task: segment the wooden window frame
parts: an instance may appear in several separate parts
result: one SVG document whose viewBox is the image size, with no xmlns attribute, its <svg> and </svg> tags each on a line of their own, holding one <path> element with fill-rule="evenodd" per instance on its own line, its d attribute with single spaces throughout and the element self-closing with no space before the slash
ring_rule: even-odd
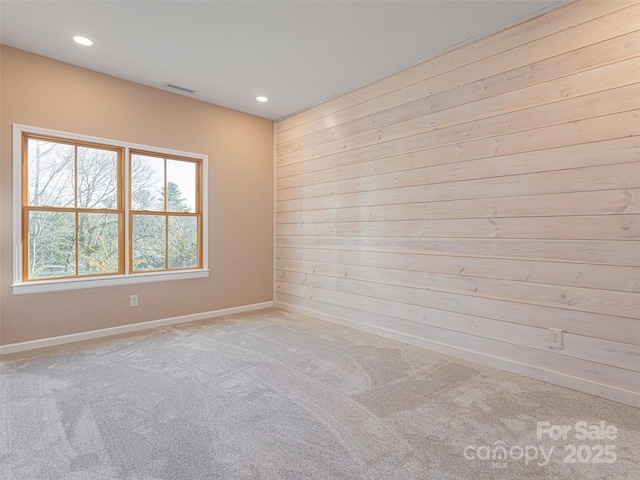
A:
<svg viewBox="0 0 640 480">
<path fill-rule="evenodd" d="M 206 155 L 120 141 L 18 124 L 13 124 L 13 293 L 17 295 L 156 282 L 208 277 L 208 156 Z M 132 214 L 141 212 L 131 210 L 130 170 L 132 152 L 173 160 L 196 161 L 196 212 L 143 212 L 165 215 L 167 222 L 169 217 L 183 215 L 198 216 L 198 266 L 187 268 L 132 272 Z M 54 211 L 75 212 L 76 218 L 82 213 L 106 213 L 119 215 L 119 272 L 78 275 L 78 250 L 76 246 L 76 275 L 70 276 L 28 279 L 28 217 L 30 211 Z M 118 210 L 77 208 L 78 183 L 76 179 L 74 208 L 28 206 L 28 154 L 27 143 L 29 138 L 46 140 L 75 146 L 77 163 L 77 148 L 84 146 L 118 151 Z M 79 225 L 76 220 L 76 245 L 78 241 L 77 232 Z M 76 164 L 73 175 L 78 176 Z"/>
<path fill-rule="evenodd" d="M 123 179 L 124 159 L 125 151 L 123 147 L 91 142 L 70 140 L 53 136 L 23 132 L 22 137 L 22 228 L 22 244 L 26 246 L 29 244 L 29 214 L 34 211 L 45 212 L 58 212 L 73 213 L 75 217 L 75 274 L 44 279 L 40 278 L 29 278 L 29 256 L 30 250 L 27 246 L 22 253 L 22 282 L 54 281 L 63 279 L 97 277 L 124 274 L 125 270 L 124 210 L 123 193 L 124 184 Z M 74 146 L 74 207 L 66 207 L 36 206 L 29 205 L 28 172 L 29 167 L 28 158 L 28 143 L 30 139 Z M 101 213 L 118 215 L 118 271 L 110 272 L 81 275 L 79 271 L 79 217 L 80 213 Z M 78 181 L 78 147 L 85 147 L 117 152 L 117 209 L 98 209 L 78 207 L 79 186 Z"/>
<path fill-rule="evenodd" d="M 129 173 L 128 178 L 129 186 L 128 190 L 129 220 L 130 225 L 128 243 L 130 250 L 128 257 L 128 268 L 132 275 L 137 275 L 152 272 L 202 269 L 202 187 L 202 179 L 201 175 L 202 169 L 202 159 L 177 155 L 167 155 L 152 151 L 133 149 L 129 149 L 128 156 L 128 163 Z M 133 251 L 133 215 L 165 216 L 165 269 L 143 270 L 135 271 L 133 263 L 134 258 Z M 162 159 L 164 163 L 164 210 L 134 210 L 132 198 L 133 194 L 132 187 L 132 159 L 133 155 L 138 155 Z M 176 217 L 181 216 L 197 218 L 198 227 L 197 237 L 198 241 L 198 263 L 196 267 L 180 268 L 169 268 L 169 220 L 171 216 Z M 173 212 L 168 210 L 168 191 L 167 164 L 169 160 L 189 162 L 195 164 L 196 180 L 196 189 L 195 212 Z"/>
</svg>

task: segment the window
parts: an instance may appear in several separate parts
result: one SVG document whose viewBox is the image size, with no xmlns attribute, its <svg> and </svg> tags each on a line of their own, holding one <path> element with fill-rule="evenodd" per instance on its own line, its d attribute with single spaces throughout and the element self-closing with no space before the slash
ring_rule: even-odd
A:
<svg viewBox="0 0 640 480">
<path fill-rule="evenodd" d="M 23 246 L 23 279 L 28 281 L 61 277 L 79 277 L 89 275 L 103 275 L 123 273 L 122 198 L 121 176 L 123 152 L 120 148 L 82 143 L 73 143 L 60 139 L 24 134 L 23 139 Z"/>
<path fill-rule="evenodd" d="M 147 152 L 132 151 L 130 162 L 130 176 L 131 208 L 130 212 L 131 242 L 133 253 L 130 257 L 131 272 L 193 268 L 200 268 L 200 228 L 201 222 L 199 194 L 198 190 L 200 163 L 191 159 L 162 156 Z"/>
<path fill-rule="evenodd" d="M 18 294 L 207 276 L 206 220 L 206 156 L 15 125 L 14 132 L 14 293 Z"/>
</svg>

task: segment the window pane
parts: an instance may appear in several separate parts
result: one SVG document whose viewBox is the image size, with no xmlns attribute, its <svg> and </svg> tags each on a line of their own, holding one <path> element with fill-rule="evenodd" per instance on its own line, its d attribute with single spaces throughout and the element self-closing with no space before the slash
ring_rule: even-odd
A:
<svg viewBox="0 0 640 480">
<path fill-rule="evenodd" d="M 166 217 L 163 215 L 133 215 L 133 270 L 138 271 L 166 269 Z"/>
<path fill-rule="evenodd" d="M 169 216 L 169 239 L 168 258 L 169 268 L 194 268 L 198 266 L 198 218 L 194 216 Z"/>
<path fill-rule="evenodd" d="M 118 190 L 118 154 L 114 151 L 84 147 L 78 147 L 78 206 L 82 208 L 117 209 Z"/>
<path fill-rule="evenodd" d="M 175 212 L 195 212 L 196 200 L 196 163 L 187 161 L 167 160 L 167 210 Z"/>
<path fill-rule="evenodd" d="M 164 211 L 164 159 L 155 157 L 133 154 L 131 157 L 131 187 L 132 209 L 137 210 L 160 211 Z"/>
<path fill-rule="evenodd" d="M 79 275 L 114 273 L 119 271 L 119 230 L 118 225 L 119 215 L 115 214 L 91 213 L 79 213 L 78 245 Z"/>
<path fill-rule="evenodd" d="M 75 275 L 76 252 L 75 239 L 75 213 L 40 211 L 30 211 L 29 216 L 29 230 L 28 234 L 29 252 L 28 279 L 53 277 L 70 276 Z"/>
<path fill-rule="evenodd" d="M 33 139 L 28 139 L 28 177 L 29 205 L 36 206 L 75 207 L 74 171 L 75 167 L 75 147 L 71 145 Z"/>
</svg>

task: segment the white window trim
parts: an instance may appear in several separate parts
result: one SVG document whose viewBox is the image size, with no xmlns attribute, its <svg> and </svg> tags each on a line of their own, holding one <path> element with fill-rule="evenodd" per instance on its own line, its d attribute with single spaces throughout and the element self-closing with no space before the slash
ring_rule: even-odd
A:
<svg viewBox="0 0 640 480">
<path fill-rule="evenodd" d="M 200 278 L 209 277 L 208 258 L 208 155 L 199 154 L 84 135 L 18 124 L 13 124 L 13 131 L 13 295 L 19 295 L 102 287 L 107 287 L 165 281 Z M 22 139 L 23 133 L 41 134 L 71 140 L 105 144 L 124 148 L 124 189 L 122 193 L 125 207 L 124 218 L 125 239 L 129 239 L 129 180 L 129 149 L 150 151 L 170 156 L 190 157 L 202 161 L 201 179 L 202 183 L 202 269 L 150 272 L 130 274 L 129 269 L 129 243 L 125 240 L 125 262 L 123 275 L 103 276 L 22 282 L 22 259 Z"/>
</svg>

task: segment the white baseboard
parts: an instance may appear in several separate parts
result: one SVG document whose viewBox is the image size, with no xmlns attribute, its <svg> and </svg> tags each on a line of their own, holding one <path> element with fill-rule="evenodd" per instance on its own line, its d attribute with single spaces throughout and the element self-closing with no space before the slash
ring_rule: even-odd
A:
<svg viewBox="0 0 640 480">
<path fill-rule="evenodd" d="M 8 354 L 71 343 L 103 337 L 144 330 L 178 324 L 204 320 L 212 318 L 268 308 L 273 307 L 273 301 L 259 303 L 206 312 L 144 322 L 66 335 L 30 341 L 5 345 L 0 346 L 0 355 Z"/>
<path fill-rule="evenodd" d="M 562 373 L 555 372 L 466 349 L 379 327 L 365 324 L 344 318 L 281 302 L 276 301 L 273 306 L 282 310 L 301 314 L 370 333 L 448 355 L 539 380 L 636 407 L 640 407 L 640 395 L 634 392 L 594 382 Z"/>
</svg>

